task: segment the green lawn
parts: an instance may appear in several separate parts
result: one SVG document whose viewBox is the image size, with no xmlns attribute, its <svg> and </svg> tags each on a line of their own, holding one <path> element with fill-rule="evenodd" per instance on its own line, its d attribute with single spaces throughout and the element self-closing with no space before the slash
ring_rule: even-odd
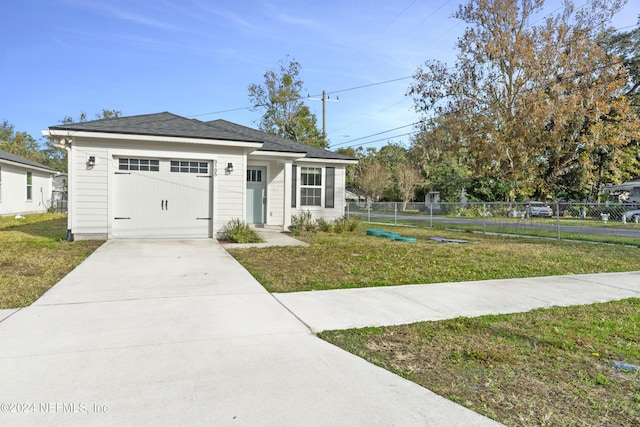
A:
<svg viewBox="0 0 640 427">
<path fill-rule="evenodd" d="M 355 233 L 340 234 L 318 233 L 304 235 L 298 238 L 312 244 L 307 247 L 278 247 L 259 249 L 233 249 L 228 251 L 238 260 L 271 292 L 284 292 L 361 287 L 525 277 L 572 274 L 629 271 L 640 270 L 640 250 L 633 247 L 602 245 L 542 239 L 504 237 L 433 229 L 382 226 L 386 230 L 417 238 L 417 243 L 404 243 L 366 235 L 366 229 L 374 226 L 361 224 Z M 440 237 L 469 240 L 467 244 L 445 244 L 433 242 L 430 237 Z"/>
<path fill-rule="evenodd" d="M 30 215 L 23 219 L 18 219 L 11 217 L 0 217 L 0 309 L 23 307 L 32 303 L 101 245 L 103 241 L 83 241 L 71 243 L 65 241 L 67 225 L 66 215 L 58 214 Z"/>
<path fill-rule="evenodd" d="M 449 399 L 510 426 L 640 426 L 640 373 L 636 370 L 640 363 L 640 298 L 592 305 L 535 310 L 528 313 L 451 319 L 445 321 L 416 323 L 411 325 L 322 332 L 320 337 L 351 352 L 423 386 Z"/>
<path fill-rule="evenodd" d="M 401 326 L 322 332 L 320 337 L 452 400 L 510 426 L 640 426 L 640 377 L 637 371 L 615 367 L 640 366 L 640 298 L 623 301 L 575 307 L 546 309 L 520 314 L 455 319 L 439 322 L 425 322 Z M 280 292 L 504 278 L 585 273 L 635 271 L 640 269 L 640 249 L 634 247 L 539 239 L 503 237 L 443 230 L 385 226 L 381 228 L 416 238 L 418 243 L 403 243 L 366 235 L 366 228 L 382 227 L 362 224 L 354 234 L 319 233 L 300 236 L 311 246 L 229 250 L 269 291 Z M 434 236 L 469 240 L 467 244 L 441 244 L 429 239 Z"/>
</svg>

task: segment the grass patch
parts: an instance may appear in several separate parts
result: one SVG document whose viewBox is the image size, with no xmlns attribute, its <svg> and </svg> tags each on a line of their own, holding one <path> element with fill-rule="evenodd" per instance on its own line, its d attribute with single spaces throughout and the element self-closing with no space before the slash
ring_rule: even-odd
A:
<svg viewBox="0 0 640 427">
<path fill-rule="evenodd" d="M 0 217 L 0 309 L 28 306 L 73 269 L 103 243 L 102 241 L 81 241 L 72 243 L 66 242 L 67 218 L 62 214 L 40 214 L 26 216 L 23 220 L 10 217 Z"/>
<path fill-rule="evenodd" d="M 608 272 L 635 271 L 640 263 L 640 250 L 631 247 L 595 245 L 564 241 L 489 236 L 432 229 L 384 226 L 385 230 L 398 232 L 404 236 L 417 238 L 417 243 L 404 243 L 366 235 L 366 226 L 362 223 L 355 232 L 346 234 L 318 233 L 302 235 L 298 238 L 311 244 L 307 247 L 276 247 L 256 249 L 229 249 L 230 253 L 240 262 L 271 292 L 283 292 L 361 287 L 527 277 Z M 438 244 L 428 239 L 435 236 L 469 240 L 468 245 Z"/>
<path fill-rule="evenodd" d="M 463 232 L 483 232 L 510 235 L 517 235 L 555 239 L 559 238 L 555 219 L 543 219 L 539 218 L 527 219 L 526 221 L 510 218 L 498 218 L 501 223 L 509 223 L 513 225 L 500 225 L 494 223 L 495 219 L 488 220 L 485 224 L 467 224 L 459 222 L 447 222 L 438 217 L 439 221 L 434 221 L 432 225 L 433 229 L 441 230 L 448 229 Z M 569 226 L 592 228 L 605 228 L 610 230 L 610 234 L 603 234 L 583 233 L 561 230 L 560 239 L 599 243 L 605 243 L 635 246 L 640 244 L 637 237 L 633 237 L 615 234 L 619 231 L 640 229 L 640 224 L 631 223 L 623 226 L 617 223 L 606 223 L 584 220 L 560 220 L 560 227 Z M 429 221 L 409 220 L 404 219 L 396 221 L 391 218 L 376 218 L 377 222 L 425 228 L 429 226 Z M 544 225 L 553 228 L 547 229 L 529 228 L 533 225 Z M 461 218 L 453 217 L 451 219 L 459 220 Z M 478 221 L 482 218 L 473 218 Z"/>
<path fill-rule="evenodd" d="M 322 332 L 320 337 L 346 350 L 413 381 L 447 398 L 509 426 L 538 426 L 547 425 L 570 426 L 638 426 L 640 418 L 640 372 L 616 367 L 616 362 L 640 366 L 640 298 L 619 301 L 593 305 L 535 310 L 527 313 L 454 319 L 436 322 L 424 322 L 400 326 Z"/>
</svg>

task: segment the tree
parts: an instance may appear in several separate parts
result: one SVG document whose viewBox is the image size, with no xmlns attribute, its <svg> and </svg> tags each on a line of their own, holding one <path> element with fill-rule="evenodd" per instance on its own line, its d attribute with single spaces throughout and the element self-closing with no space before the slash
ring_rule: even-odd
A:
<svg viewBox="0 0 640 427">
<path fill-rule="evenodd" d="M 637 124 L 631 112 L 629 100 L 621 95 L 626 82 L 626 70 L 617 58 L 606 53 L 601 44 L 604 29 L 621 4 L 619 0 L 592 0 L 577 10 L 571 1 L 565 1 L 562 12 L 545 17 L 542 24 L 532 23 L 534 15 L 542 9 L 544 0 L 471 0 L 453 15 L 469 25 L 457 44 L 458 53 L 455 67 L 449 68 L 443 63 L 428 61 L 419 69 L 409 90 L 419 112 L 448 120 L 451 134 L 445 147 L 451 154 L 465 152 L 465 163 L 474 178 L 492 179 L 497 183 L 510 182 L 511 189 L 507 194 L 514 196 L 521 191 L 543 199 L 576 185 L 583 189 L 596 186 L 599 166 L 611 170 L 617 163 L 617 157 L 598 166 L 595 154 L 603 150 L 616 154 L 637 133 Z"/>
<path fill-rule="evenodd" d="M 301 94 L 303 87 L 303 82 L 299 76 L 301 68 L 300 63 L 286 56 L 280 63 L 278 72 L 271 70 L 265 72 L 263 85 L 251 84 L 248 89 L 249 93 L 249 98 L 253 105 L 255 110 L 265 110 L 259 124 L 260 130 L 289 139 L 306 144 L 323 148 L 328 148 L 327 139 L 317 127 L 317 118 L 302 101 Z"/>
<path fill-rule="evenodd" d="M 414 198 L 416 189 L 422 182 L 422 177 L 419 171 L 408 162 L 396 165 L 393 175 L 395 179 L 397 187 L 399 191 L 402 202 L 402 211 L 406 210 L 407 203 Z"/>
<path fill-rule="evenodd" d="M 36 162 L 43 163 L 44 159 L 43 155 L 39 150 L 39 144 L 32 136 L 25 132 L 16 132 L 14 126 L 5 120 L 0 126 L 0 149 L 7 152 L 17 155 Z"/>
<path fill-rule="evenodd" d="M 375 158 L 360 164 L 356 179 L 359 187 L 368 199 L 375 202 L 380 199 L 388 185 L 390 177 L 389 171 Z"/>
</svg>

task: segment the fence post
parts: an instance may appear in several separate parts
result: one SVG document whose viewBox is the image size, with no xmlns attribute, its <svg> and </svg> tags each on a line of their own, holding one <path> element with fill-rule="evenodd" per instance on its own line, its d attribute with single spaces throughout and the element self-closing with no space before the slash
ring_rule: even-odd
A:
<svg viewBox="0 0 640 427">
<path fill-rule="evenodd" d="M 433 228 L 433 203 L 431 200 L 430 205 L 430 228 Z"/>
<path fill-rule="evenodd" d="M 367 204 L 368 222 L 371 223 L 371 218 L 372 202 L 370 202 Z"/>
<path fill-rule="evenodd" d="M 487 213 L 486 206 L 486 202 L 483 202 L 483 234 L 487 235 L 486 234 L 486 223 Z"/>
<path fill-rule="evenodd" d="M 556 201 L 556 221 L 557 235 L 557 239 L 560 240 L 561 240 L 560 224 L 560 218 L 559 201 Z"/>
<path fill-rule="evenodd" d="M 394 204 L 394 225 L 397 225 L 397 217 L 398 211 L 397 207 L 398 203 L 396 201 Z"/>
</svg>

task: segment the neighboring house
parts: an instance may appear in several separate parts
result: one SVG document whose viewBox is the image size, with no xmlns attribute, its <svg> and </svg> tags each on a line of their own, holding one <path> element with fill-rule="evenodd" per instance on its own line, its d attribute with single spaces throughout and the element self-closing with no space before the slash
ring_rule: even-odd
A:
<svg viewBox="0 0 640 427">
<path fill-rule="evenodd" d="M 635 179 L 625 182 L 619 185 L 604 186 L 601 191 L 609 193 L 614 196 L 618 196 L 618 200 L 625 203 L 640 203 L 640 178 L 635 178 Z"/>
<path fill-rule="evenodd" d="M 52 177 L 57 171 L 39 163 L 5 151 L 0 150 L 0 215 L 12 215 L 45 212 L 51 207 Z"/>
<path fill-rule="evenodd" d="M 299 211 L 308 210 L 316 217 L 331 219 L 344 215 L 345 185 L 345 169 L 347 165 L 357 163 L 356 159 L 326 150 L 302 144 L 222 120 L 204 122 L 164 112 L 160 113 L 53 126 L 43 132 L 57 144 L 66 147 L 69 155 L 68 220 L 69 234 L 76 239 L 97 238 L 158 238 L 219 237 L 230 220 L 238 218 L 250 224 L 275 227 L 285 230 L 291 223 L 291 217 Z"/>
</svg>

